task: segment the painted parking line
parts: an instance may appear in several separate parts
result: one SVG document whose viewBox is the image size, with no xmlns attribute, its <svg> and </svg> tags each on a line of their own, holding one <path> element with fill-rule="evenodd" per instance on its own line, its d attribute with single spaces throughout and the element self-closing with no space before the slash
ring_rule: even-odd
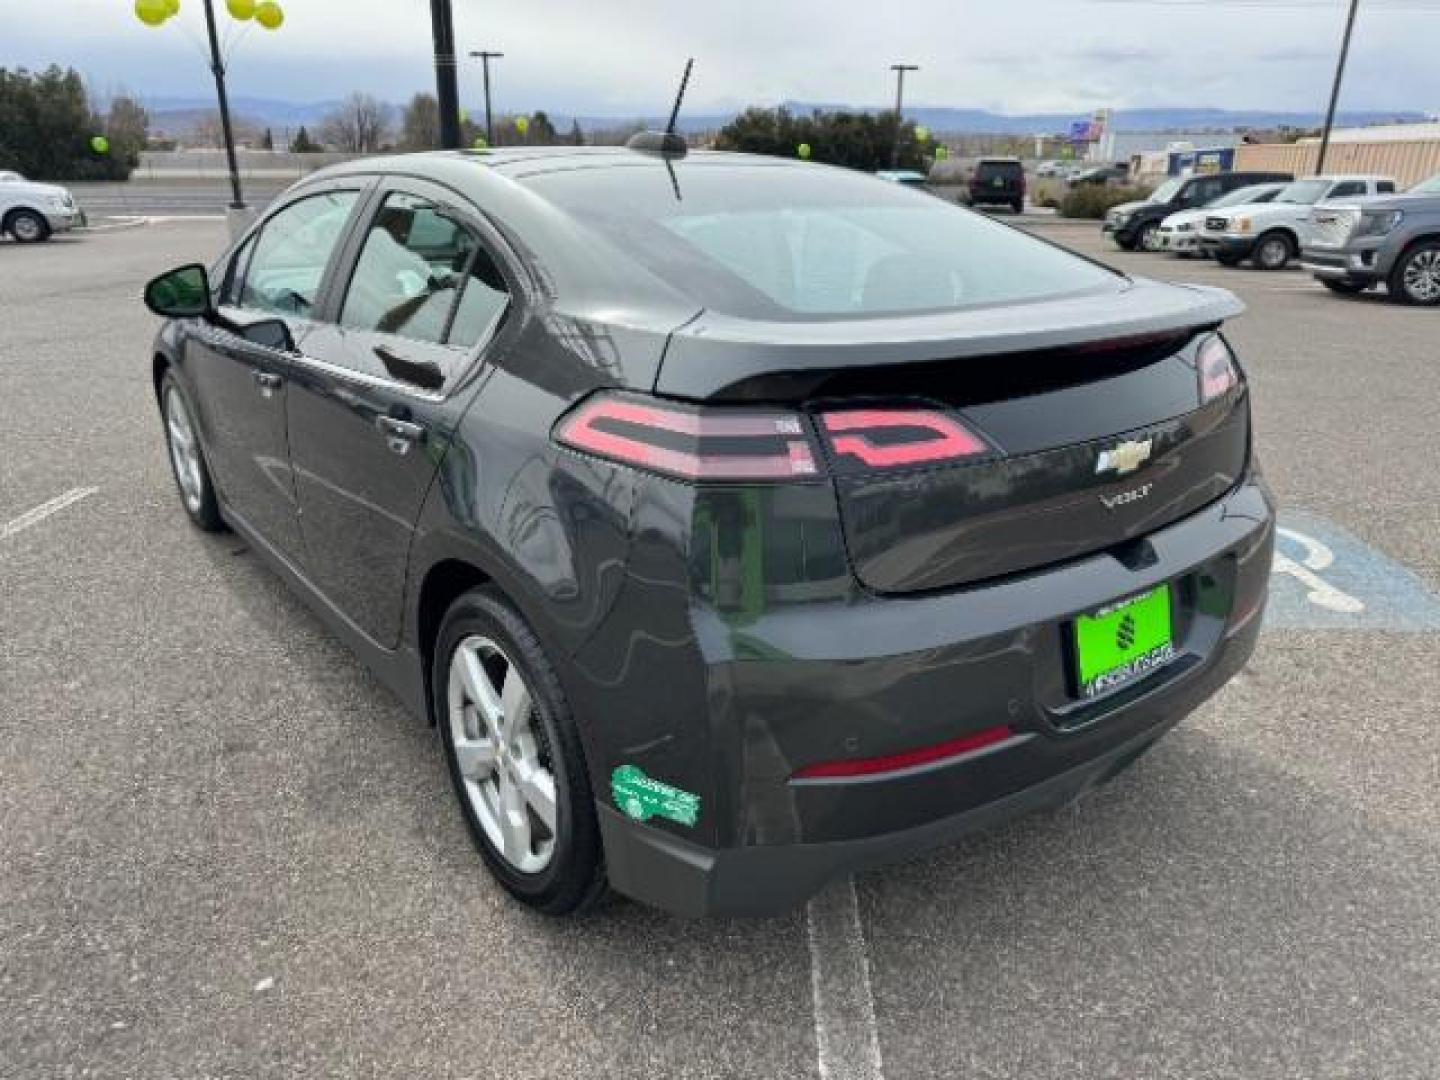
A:
<svg viewBox="0 0 1440 1080">
<path fill-rule="evenodd" d="M 1440 632 L 1440 598 L 1417 575 L 1327 519 L 1304 511 L 1283 511 L 1280 516 L 1266 624 L 1271 628 L 1380 630 L 1408 632 Z"/>
<path fill-rule="evenodd" d="M 883 1080 L 883 1068 L 876 1023 L 869 963 L 853 878 L 834 883 L 808 902 L 806 913 L 811 962 L 818 1072 L 822 1080 Z"/>
<path fill-rule="evenodd" d="M 84 487 L 71 489 L 17 517 L 0 528 L 0 541 L 8 540 L 13 536 L 98 491 L 97 487 Z"/>
</svg>

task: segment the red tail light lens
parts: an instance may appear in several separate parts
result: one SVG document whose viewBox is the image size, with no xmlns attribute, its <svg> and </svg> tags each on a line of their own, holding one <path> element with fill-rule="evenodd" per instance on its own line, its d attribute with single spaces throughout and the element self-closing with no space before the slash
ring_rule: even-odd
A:
<svg viewBox="0 0 1440 1080">
<path fill-rule="evenodd" d="M 802 419 L 797 414 L 774 410 L 707 409 L 604 393 L 591 398 L 561 420 L 554 435 L 561 444 L 617 462 L 687 480 L 730 481 L 792 481 L 818 478 L 816 457 Z"/>
<path fill-rule="evenodd" d="M 802 767 L 793 774 L 791 779 L 833 779 L 872 776 L 900 771 L 963 756 L 1008 741 L 1017 734 L 1008 726 L 1001 725 L 983 730 L 949 741 L 895 754 L 879 757 L 822 762 Z"/>
<path fill-rule="evenodd" d="M 857 463 L 871 469 L 883 469 L 948 462 L 990 453 L 990 448 L 985 441 L 954 418 L 939 411 L 916 408 L 871 408 L 828 412 L 821 414 L 820 423 L 830 449 L 842 465 Z"/>
<path fill-rule="evenodd" d="M 1239 384 L 1240 376 L 1230 348 L 1218 334 L 1212 334 L 1202 342 L 1197 352 L 1197 368 L 1201 403 L 1205 404 L 1227 392 Z"/>
</svg>

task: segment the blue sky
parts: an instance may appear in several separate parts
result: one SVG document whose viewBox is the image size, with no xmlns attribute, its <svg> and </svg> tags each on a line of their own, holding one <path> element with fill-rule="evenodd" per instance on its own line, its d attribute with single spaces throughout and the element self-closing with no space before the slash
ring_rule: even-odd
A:
<svg viewBox="0 0 1440 1080">
<path fill-rule="evenodd" d="M 520 0 L 453 0 L 461 50 L 485 46 L 508 53 L 495 67 L 498 107 L 619 116 L 662 107 L 686 55 L 698 59 L 688 105 L 696 111 L 788 99 L 879 105 L 893 92 L 889 63 L 903 59 L 923 66 L 907 83 L 908 102 L 1022 112 L 1180 104 L 1284 110 L 1322 109 L 1343 22 L 1344 0 L 1024 0 L 1002 4 L 952 0 Z M 396 102 L 432 85 L 428 0 L 283 0 L 287 18 L 280 32 L 249 31 L 232 58 L 232 94 L 318 102 L 361 89 Z M 176 21 L 150 30 L 133 18 L 130 0 L 0 0 L 4 7 L 36 14 L 23 20 L 1 17 L 0 66 L 75 65 L 103 92 L 124 87 L 143 96 L 204 96 L 212 91 L 201 53 L 201 0 L 184 0 Z M 1342 107 L 1440 112 L 1440 0 L 1363 0 Z M 474 103 L 481 93 L 478 63 L 462 64 L 462 100 Z M 222 24 L 235 28 L 218 0 Z"/>
</svg>

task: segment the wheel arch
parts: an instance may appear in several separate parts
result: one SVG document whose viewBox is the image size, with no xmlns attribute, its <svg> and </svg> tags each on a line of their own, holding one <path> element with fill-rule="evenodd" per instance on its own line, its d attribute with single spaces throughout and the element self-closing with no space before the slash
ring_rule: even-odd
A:
<svg viewBox="0 0 1440 1080">
<path fill-rule="evenodd" d="M 11 232 L 12 224 L 15 217 L 22 213 L 28 213 L 40 218 L 47 237 L 51 231 L 48 217 L 39 207 L 26 204 L 20 204 L 8 208 L 0 219 L 0 233 L 6 233 Z"/>
<path fill-rule="evenodd" d="M 1261 231 L 1257 236 L 1255 243 L 1256 248 L 1267 238 L 1276 234 L 1283 235 L 1290 247 L 1292 257 L 1299 253 L 1301 249 L 1298 233 L 1289 225 L 1280 224 L 1271 226 Z"/>
<path fill-rule="evenodd" d="M 446 556 L 427 568 L 419 587 L 416 604 L 416 647 L 422 667 L 427 720 L 432 726 L 438 722 L 430 676 L 433 669 L 436 642 L 446 612 L 461 595 L 474 589 L 494 585 L 494 577 L 470 560 Z"/>
</svg>

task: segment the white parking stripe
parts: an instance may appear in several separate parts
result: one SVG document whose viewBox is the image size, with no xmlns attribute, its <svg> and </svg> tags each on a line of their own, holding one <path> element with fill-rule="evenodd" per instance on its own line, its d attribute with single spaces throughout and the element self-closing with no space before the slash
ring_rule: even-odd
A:
<svg viewBox="0 0 1440 1080">
<path fill-rule="evenodd" d="M 98 491 L 97 487 L 84 487 L 71 489 L 19 516 L 0 528 L 0 541 L 6 540 L 33 525 Z"/>
<path fill-rule="evenodd" d="M 883 1068 L 872 995 L 869 964 L 853 880 L 849 878 L 831 886 L 808 903 L 807 910 L 818 1065 L 821 1080 L 883 1080 Z"/>
</svg>

